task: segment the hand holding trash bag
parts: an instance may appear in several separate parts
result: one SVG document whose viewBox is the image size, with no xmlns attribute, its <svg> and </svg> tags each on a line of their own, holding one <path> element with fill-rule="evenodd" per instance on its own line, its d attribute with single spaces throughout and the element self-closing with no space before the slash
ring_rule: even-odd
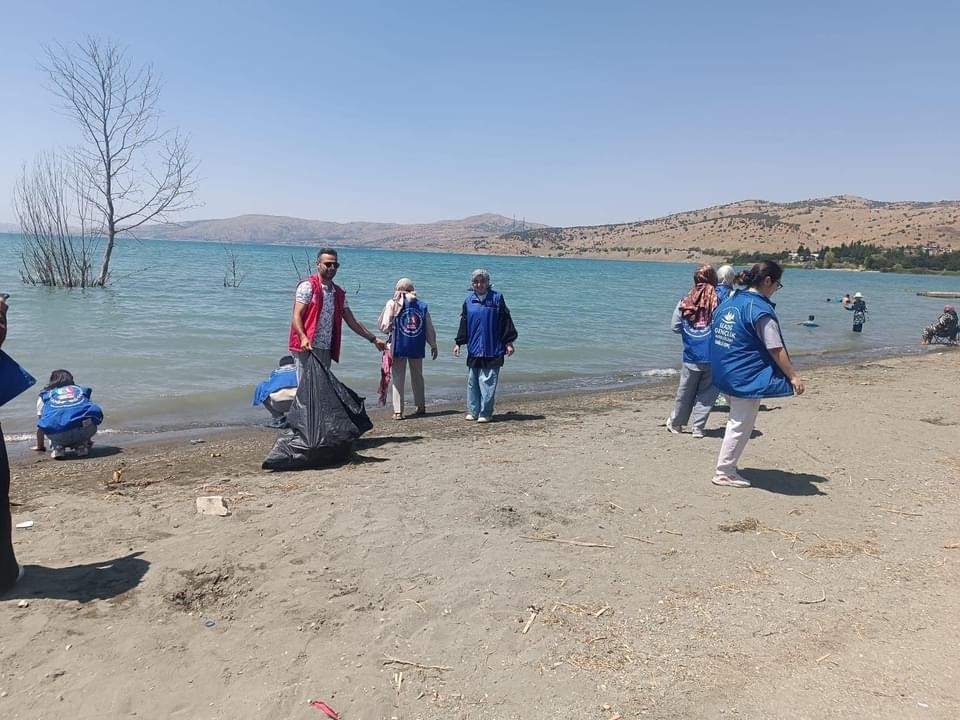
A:
<svg viewBox="0 0 960 720">
<path fill-rule="evenodd" d="M 287 414 L 288 428 L 281 433 L 272 449 L 261 465 L 264 470 L 298 470 L 324 467 L 343 462 L 350 456 L 354 440 L 373 427 L 364 407 L 364 398 L 340 382 L 323 364 L 315 352 L 303 355 L 302 371 L 297 393 Z"/>
</svg>

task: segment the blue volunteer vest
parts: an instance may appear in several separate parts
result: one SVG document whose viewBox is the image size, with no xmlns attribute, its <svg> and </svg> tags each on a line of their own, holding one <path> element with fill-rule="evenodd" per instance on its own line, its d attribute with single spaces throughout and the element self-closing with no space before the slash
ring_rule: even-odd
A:
<svg viewBox="0 0 960 720">
<path fill-rule="evenodd" d="M 706 364 L 711 362 L 710 349 L 710 344 L 712 337 L 712 324 L 706 324 L 701 327 L 697 327 L 681 315 L 681 335 L 683 343 L 683 362 L 687 363 Z"/>
<path fill-rule="evenodd" d="M 102 411 L 100 407 L 90 401 L 92 389 L 75 385 L 66 386 L 52 389 L 40 394 L 43 404 L 41 415 L 36 426 L 47 434 L 58 434 L 81 426 L 85 420 L 90 420 L 96 425 L 101 425 L 103 418 Z"/>
<path fill-rule="evenodd" d="M 505 354 L 506 349 L 501 339 L 499 329 L 499 310 L 501 299 L 501 294 L 489 289 L 483 302 L 475 293 L 470 293 L 465 300 L 467 313 L 468 352 L 470 357 L 500 357 Z"/>
<path fill-rule="evenodd" d="M 731 285 L 721 283 L 716 286 L 716 290 L 718 305 L 730 296 L 734 294 L 735 291 Z"/>
<path fill-rule="evenodd" d="M 713 384 L 726 394 L 742 398 L 756 398 L 789 396 L 794 393 L 792 385 L 774 361 L 757 330 L 757 324 L 762 317 L 770 317 L 776 320 L 775 305 L 762 294 L 751 292 L 738 292 L 728 297 L 715 311 L 712 324 L 712 341 L 710 345 Z"/>
<path fill-rule="evenodd" d="M 272 393 L 285 388 L 297 388 L 296 365 L 290 365 L 281 367 L 272 371 L 270 378 L 259 383 L 256 387 L 253 399 L 253 405 L 255 406 L 260 404 Z"/>
<path fill-rule="evenodd" d="M 426 322 L 427 304 L 417 300 L 405 300 L 403 307 L 394 320 L 392 344 L 392 353 L 394 357 L 417 358 L 421 359 L 425 357 L 426 336 Z"/>
<path fill-rule="evenodd" d="M 36 383 L 35 379 L 26 370 L 21 367 L 8 355 L 0 350 L 0 407 Z"/>
</svg>

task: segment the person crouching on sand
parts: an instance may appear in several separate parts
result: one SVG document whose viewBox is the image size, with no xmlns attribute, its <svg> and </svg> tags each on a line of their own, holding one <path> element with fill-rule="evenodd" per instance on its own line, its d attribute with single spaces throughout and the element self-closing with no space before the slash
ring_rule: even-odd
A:
<svg viewBox="0 0 960 720">
<path fill-rule="evenodd" d="M 257 385 L 253 397 L 253 406 L 262 405 L 271 414 L 272 420 L 270 426 L 276 428 L 283 428 L 287 426 L 286 415 L 290 408 L 295 397 L 298 384 L 296 363 L 292 355 L 286 355 L 281 358 L 277 368 L 271 372 L 271 376 Z"/>
<path fill-rule="evenodd" d="M 738 474 L 738 462 L 752 433 L 762 398 L 801 395 L 805 388 L 804 383 L 792 365 L 784 343 L 771 297 L 783 286 L 781 282 L 783 271 L 779 263 L 765 259 L 737 277 L 737 284 L 746 286 L 746 292 L 738 292 L 714 313 L 712 326 L 711 361 L 714 384 L 729 397 L 730 412 L 712 483 L 717 485 L 735 487 L 750 487 L 749 481 Z"/>
<path fill-rule="evenodd" d="M 666 423 L 667 431 L 678 434 L 693 414 L 692 437 L 703 438 L 706 423 L 718 393 L 712 382 L 710 358 L 711 322 L 718 303 L 716 287 L 718 278 L 717 273 L 711 265 L 702 265 L 694 274 L 694 287 L 678 303 L 672 316 L 671 327 L 672 331 L 681 335 L 683 346 L 681 374 L 673 411 Z"/>
<path fill-rule="evenodd" d="M 52 372 L 49 381 L 37 401 L 38 418 L 35 451 L 45 452 L 44 440 L 48 438 L 51 445 L 51 458 L 64 459 L 69 451 L 77 457 L 87 456 L 98 427 L 103 421 L 102 409 L 90 400 L 92 392 L 91 388 L 76 385 L 72 374 L 66 370 L 60 369 Z"/>
</svg>

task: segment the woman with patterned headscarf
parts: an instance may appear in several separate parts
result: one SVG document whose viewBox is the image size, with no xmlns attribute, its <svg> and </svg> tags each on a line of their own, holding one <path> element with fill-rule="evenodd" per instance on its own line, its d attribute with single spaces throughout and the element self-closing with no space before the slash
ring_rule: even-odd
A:
<svg viewBox="0 0 960 720">
<path fill-rule="evenodd" d="M 436 360 L 438 353 L 435 330 L 426 303 L 418 299 L 414 284 L 410 279 L 403 277 L 396 283 L 394 295 L 386 304 L 378 319 L 379 328 L 389 335 L 381 370 L 381 404 L 385 404 L 386 389 L 392 384 L 392 401 L 395 421 L 403 418 L 406 367 L 410 367 L 411 382 L 416 406 L 415 416 L 425 415 L 425 393 L 422 367 L 426 345 L 430 345 L 432 359 Z"/>
<path fill-rule="evenodd" d="M 671 329 L 682 336 L 683 345 L 682 368 L 673 411 L 666 422 L 666 427 L 670 433 L 680 433 L 683 426 L 693 417 L 692 437 L 702 438 L 707 420 L 719 392 L 713 387 L 710 360 L 711 321 L 718 302 L 716 288 L 718 281 L 717 273 L 711 265 L 703 265 L 694 272 L 694 285 L 687 295 L 678 302 L 672 317 Z"/>
</svg>

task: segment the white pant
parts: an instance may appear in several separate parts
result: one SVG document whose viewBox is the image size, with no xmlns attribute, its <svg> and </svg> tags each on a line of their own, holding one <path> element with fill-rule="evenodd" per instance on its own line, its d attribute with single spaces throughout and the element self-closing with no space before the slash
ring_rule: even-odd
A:
<svg viewBox="0 0 960 720">
<path fill-rule="evenodd" d="M 263 400 L 262 404 L 270 413 L 272 417 L 276 419 L 284 416 L 289 411 L 296 393 L 296 388 L 286 388 L 270 394 Z"/>
<path fill-rule="evenodd" d="M 406 369 L 409 364 L 411 381 L 415 404 L 418 410 L 425 407 L 425 394 L 423 374 L 422 370 L 423 362 L 422 358 L 395 357 L 392 361 L 391 373 L 392 387 L 392 401 L 394 413 L 402 413 L 404 404 L 404 390 Z"/>
<path fill-rule="evenodd" d="M 762 400 L 758 398 L 754 399 L 728 396 L 729 406 L 729 414 L 723 441 L 719 452 L 716 469 L 716 475 L 737 476 L 737 465 L 754 428 L 756 419 Z"/>
</svg>

